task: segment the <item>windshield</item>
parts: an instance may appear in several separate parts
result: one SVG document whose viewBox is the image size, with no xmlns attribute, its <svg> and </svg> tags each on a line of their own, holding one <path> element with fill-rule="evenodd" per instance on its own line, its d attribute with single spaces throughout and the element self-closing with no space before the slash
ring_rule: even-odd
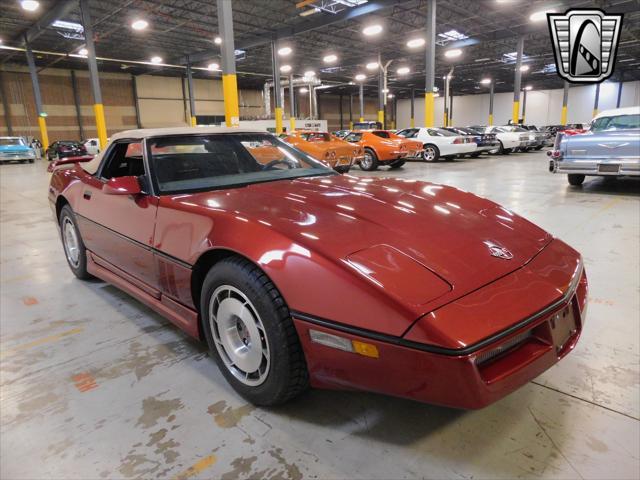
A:
<svg viewBox="0 0 640 480">
<path fill-rule="evenodd" d="M 361 141 L 362 137 L 362 133 L 357 133 L 353 132 L 355 133 L 351 133 L 344 138 L 345 141 L 350 142 L 352 143 Z"/>
<path fill-rule="evenodd" d="M 0 138 L 0 145 L 2 146 L 21 145 L 25 145 L 23 138 L 19 137 L 4 137 Z"/>
<path fill-rule="evenodd" d="M 591 131 L 617 130 L 632 129 L 636 129 L 640 128 L 640 115 L 636 114 L 632 115 L 623 115 L 608 117 L 602 117 L 594 120 L 591 127 Z"/>
<path fill-rule="evenodd" d="M 457 136 L 457 134 L 450 131 L 439 128 L 429 128 L 428 131 L 429 135 L 432 136 L 444 137 Z"/>
<path fill-rule="evenodd" d="M 373 131 L 372 133 L 377 136 L 381 138 L 390 138 L 390 134 L 388 132 L 384 131 Z"/>
<path fill-rule="evenodd" d="M 414 138 L 416 137 L 418 133 L 418 129 L 403 129 L 405 130 L 398 131 L 396 134 L 403 137 L 408 138 Z"/>
<path fill-rule="evenodd" d="M 309 132 L 307 133 L 303 133 L 299 135 L 304 139 L 304 140 L 312 142 L 318 142 L 331 141 L 330 135 L 328 133 L 314 132 Z"/>
<path fill-rule="evenodd" d="M 153 138 L 147 139 L 147 150 L 155 187 L 160 194 L 180 193 L 238 186 L 268 181 L 293 179 L 302 177 L 333 174 L 332 170 L 303 153 L 294 149 L 273 135 L 256 133 L 257 134 L 194 135 Z"/>
</svg>

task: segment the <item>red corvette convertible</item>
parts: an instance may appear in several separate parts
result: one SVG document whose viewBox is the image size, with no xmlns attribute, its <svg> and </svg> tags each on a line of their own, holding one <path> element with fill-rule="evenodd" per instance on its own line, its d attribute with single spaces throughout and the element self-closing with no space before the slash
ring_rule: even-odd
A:
<svg viewBox="0 0 640 480">
<path fill-rule="evenodd" d="M 586 311 L 587 281 L 579 253 L 523 218 L 489 201 L 451 187 L 410 180 L 361 178 L 340 175 L 268 133 L 223 128 L 133 130 L 114 135 L 108 148 L 92 160 L 63 158 L 54 168 L 48 195 L 59 226 L 66 257 L 73 274 L 82 279 L 94 276 L 112 283 L 168 318 L 190 335 L 205 340 L 226 379 L 245 398 L 258 405 L 280 404 L 310 387 L 369 390 L 457 408 L 479 408 L 497 400 L 539 375 L 572 350 L 581 332 Z"/>
</svg>

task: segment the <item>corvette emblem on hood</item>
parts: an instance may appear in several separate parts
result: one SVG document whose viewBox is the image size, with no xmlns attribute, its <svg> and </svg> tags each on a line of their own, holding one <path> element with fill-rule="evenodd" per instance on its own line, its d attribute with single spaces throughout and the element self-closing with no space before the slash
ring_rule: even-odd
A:
<svg viewBox="0 0 640 480">
<path fill-rule="evenodd" d="M 507 260 L 509 260 L 513 259 L 513 254 L 507 249 L 503 247 L 501 247 L 497 245 L 489 245 L 489 250 L 491 255 L 495 257 Z"/>
</svg>

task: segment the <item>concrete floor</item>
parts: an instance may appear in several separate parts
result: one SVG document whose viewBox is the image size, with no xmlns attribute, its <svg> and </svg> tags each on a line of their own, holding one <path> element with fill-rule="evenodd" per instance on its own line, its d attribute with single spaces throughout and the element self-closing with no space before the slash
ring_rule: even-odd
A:
<svg viewBox="0 0 640 480">
<path fill-rule="evenodd" d="M 67 267 L 46 198 L 48 178 L 43 161 L 32 165 L 0 165 L 1 222 L 0 435 L 1 478 L 259 478 L 280 479 L 323 478 L 640 478 L 640 384 L 640 181 L 591 179 L 581 190 L 568 187 L 565 177 L 548 174 L 544 152 L 432 164 L 412 163 L 393 175 L 445 183 L 486 196 L 529 218 L 583 253 L 591 285 L 588 321 L 578 347 L 562 362 L 514 394 L 481 411 L 463 412 L 366 393 L 313 391 L 286 406 L 275 409 L 253 408 L 231 390 L 203 348 L 156 314 L 117 289 L 102 282 L 78 282 Z M 389 175 L 385 169 L 372 175 Z"/>
</svg>

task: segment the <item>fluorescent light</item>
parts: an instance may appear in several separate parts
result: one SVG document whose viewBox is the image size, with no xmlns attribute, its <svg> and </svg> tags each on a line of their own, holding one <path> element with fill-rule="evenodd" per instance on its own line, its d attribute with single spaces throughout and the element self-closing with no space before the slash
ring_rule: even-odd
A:
<svg viewBox="0 0 640 480">
<path fill-rule="evenodd" d="M 433 94 L 434 99 L 435 97 L 439 97 L 440 95 L 440 94 L 436 92 L 436 93 Z"/>
<path fill-rule="evenodd" d="M 408 74 L 410 72 L 410 68 L 408 67 L 401 67 L 397 69 L 397 74 L 402 75 Z"/>
<path fill-rule="evenodd" d="M 78 54 L 85 57 L 88 56 L 88 49 L 84 48 L 81 48 L 78 52 Z"/>
<path fill-rule="evenodd" d="M 52 23 L 52 27 L 69 30 L 77 32 L 83 32 L 84 30 L 83 26 L 81 24 L 74 22 L 70 22 L 61 20 L 57 20 Z"/>
<path fill-rule="evenodd" d="M 520 71 L 523 72 L 525 72 L 529 70 L 531 68 L 527 65 L 523 65 L 520 67 Z"/>
<path fill-rule="evenodd" d="M 217 63 L 214 62 L 207 65 L 207 70 L 212 71 L 216 71 L 220 68 L 218 63 Z"/>
<path fill-rule="evenodd" d="M 320 8 L 315 7 L 304 11 L 299 14 L 300 16 L 305 17 L 312 14 L 318 13 L 321 11 Z"/>
<path fill-rule="evenodd" d="M 157 64 L 162 63 L 163 59 L 159 56 L 153 56 L 150 61 L 151 61 L 151 63 Z"/>
<path fill-rule="evenodd" d="M 529 85 L 524 88 L 524 89 L 528 91 L 532 90 L 534 88 L 530 85 Z"/>
<path fill-rule="evenodd" d="M 323 61 L 326 63 L 332 63 L 336 61 L 337 61 L 338 57 L 334 54 L 329 54 L 323 58 Z"/>
<path fill-rule="evenodd" d="M 466 35 L 461 33 L 454 29 L 451 30 L 446 32 L 438 34 L 438 36 L 445 39 L 450 41 L 457 40 L 462 40 L 470 38 Z"/>
<path fill-rule="evenodd" d="M 223 42 L 222 41 L 221 37 L 217 36 L 214 39 L 214 43 L 218 45 L 219 45 Z"/>
<path fill-rule="evenodd" d="M 410 48 L 417 48 L 421 47 L 425 45 L 425 39 L 423 38 L 416 38 L 408 41 L 406 45 Z"/>
<path fill-rule="evenodd" d="M 445 56 L 448 58 L 454 58 L 459 56 L 462 54 L 462 50 L 460 49 L 453 49 L 445 51 Z"/>
<path fill-rule="evenodd" d="M 308 93 L 308 88 L 303 87 L 299 89 L 299 93 L 303 94 Z"/>
<path fill-rule="evenodd" d="M 374 70 L 378 68 L 379 66 L 380 65 L 376 62 L 371 62 L 366 64 L 366 68 L 369 70 Z"/>
<path fill-rule="evenodd" d="M 355 76 L 355 80 L 358 81 L 362 81 L 366 80 L 366 75 L 362 74 L 358 74 Z"/>
<path fill-rule="evenodd" d="M 287 73 L 291 71 L 292 69 L 293 68 L 289 65 L 284 65 L 280 67 L 280 71 L 284 73 Z"/>
<path fill-rule="evenodd" d="M 547 16 L 547 13 L 555 13 L 555 10 L 551 9 L 549 10 L 544 10 L 532 13 L 529 18 L 533 22 L 538 22 L 544 20 L 546 20 Z"/>
<path fill-rule="evenodd" d="M 24 10 L 29 11 L 34 11 L 38 9 L 40 5 L 38 1 L 32 0 L 24 0 L 21 2 L 21 6 Z"/>
<path fill-rule="evenodd" d="M 389 91 L 389 89 L 387 88 L 383 88 L 382 91 L 384 93 L 388 93 Z"/>
<path fill-rule="evenodd" d="M 308 78 L 313 77 L 316 75 L 315 71 L 309 70 L 307 71 L 305 71 L 303 76 Z"/>
<path fill-rule="evenodd" d="M 281 56 L 286 56 L 290 54 L 291 54 L 292 51 L 291 47 L 286 46 L 279 49 L 278 50 L 278 54 Z"/>
<path fill-rule="evenodd" d="M 367 36 L 377 35 L 377 34 L 381 33 L 383 29 L 381 25 L 379 24 L 375 24 L 365 27 L 362 31 L 362 33 Z"/>
<path fill-rule="evenodd" d="M 485 78 L 480 81 L 481 84 L 489 84 L 493 81 L 489 78 Z"/>
<path fill-rule="evenodd" d="M 131 27 L 135 30 L 143 30 L 147 28 L 148 27 L 148 23 L 146 20 L 142 19 L 137 19 L 131 23 Z"/>
<path fill-rule="evenodd" d="M 392 99 L 390 98 L 394 98 L 395 95 L 391 93 L 390 92 L 387 96 L 387 98 Z"/>
</svg>

